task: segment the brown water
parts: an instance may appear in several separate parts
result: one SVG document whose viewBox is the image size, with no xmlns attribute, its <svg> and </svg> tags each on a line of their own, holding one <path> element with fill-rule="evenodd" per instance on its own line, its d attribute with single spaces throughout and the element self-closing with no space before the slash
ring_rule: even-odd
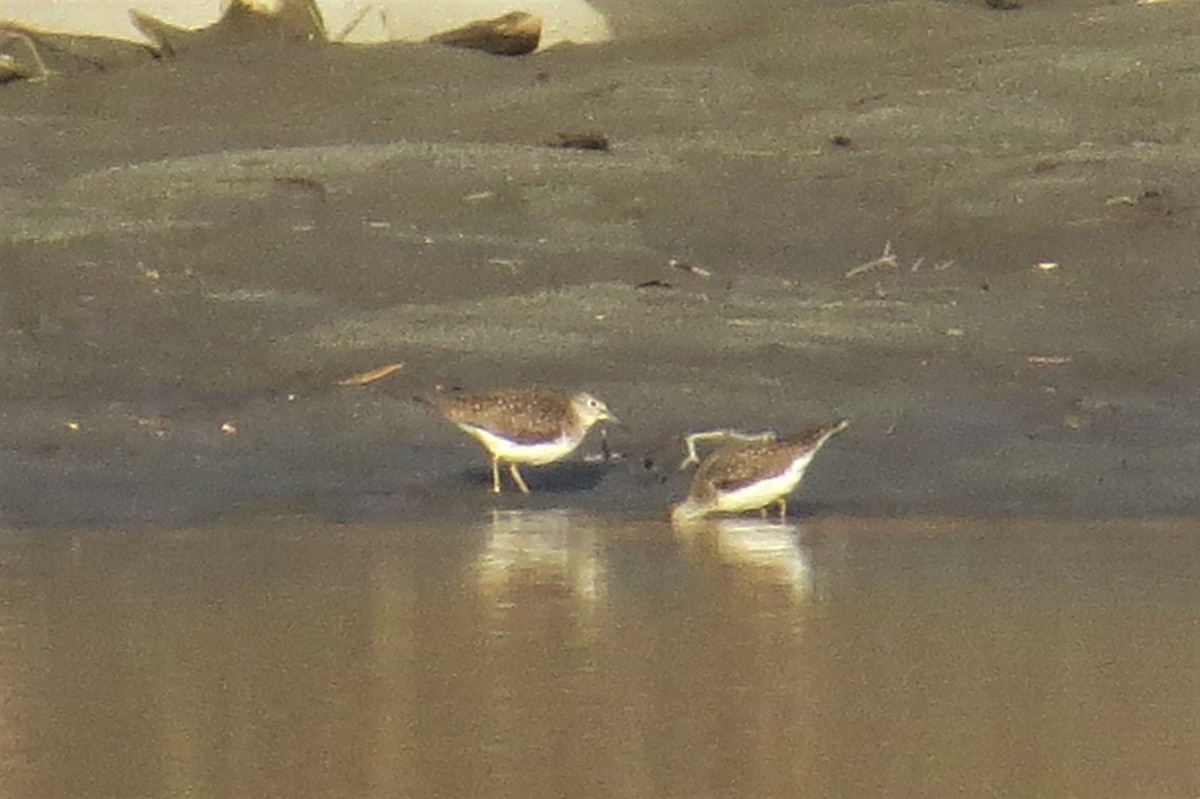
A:
<svg viewBox="0 0 1200 799">
<path fill-rule="evenodd" d="M 735 521 L 680 535 L 657 523 L 618 523 L 555 512 L 500 514 L 471 528 L 336 527 L 293 518 L 181 532 L 0 533 L 0 795 L 8 797 L 775 797 L 828 796 L 1195 797 L 1200 789 L 1200 532 L 1196 523 L 901 522 L 822 519 L 798 527 Z"/>
</svg>

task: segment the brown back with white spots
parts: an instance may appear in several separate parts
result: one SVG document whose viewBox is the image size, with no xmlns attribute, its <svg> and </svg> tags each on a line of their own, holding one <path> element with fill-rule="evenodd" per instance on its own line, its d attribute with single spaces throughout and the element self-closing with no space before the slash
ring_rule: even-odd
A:
<svg viewBox="0 0 1200 799">
<path fill-rule="evenodd" d="M 745 442 L 730 443 L 717 450 L 700 465 L 692 484 L 690 495 L 699 498 L 711 496 L 714 491 L 729 491 L 741 488 L 763 478 L 780 474 L 788 469 L 796 459 L 820 449 L 831 436 L 847 427 L 848 423 L 844 420 L 834 424 L 813 427 L 801 433 L 776 442 L 749 443 Z"/>
<path fill-rule="evenodd" d="M 580 395 L 570 398 L 558 393 L 541 389 L 503 390 L 471 395 L 437 394 L 425 398 L 452 423 L 480 428 L 519 442 L 534 442 L 554 439 L 565 433 L 569 435 L 585 432 L 599 417 L 594 409 L 587 409 L 590 417 L 585 417 L 574 407 Z"/>
</svg>

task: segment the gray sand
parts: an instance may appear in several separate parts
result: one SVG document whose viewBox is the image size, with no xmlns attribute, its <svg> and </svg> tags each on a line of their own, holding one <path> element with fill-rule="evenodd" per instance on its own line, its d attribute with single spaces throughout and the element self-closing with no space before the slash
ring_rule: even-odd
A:
<svg viewBox="0 0 1200 799">
<path fill-rule="evenodd" d="M 1198 503 L 1197 235 L 1200 221 L 1200 40 L 1193 2 L 1105 5 L 1047 2 L 1007 14 L 969 3 L 770 4 L 743 18 L 658 4 L 646 11 L 610 4 L 617 41 L 508 59 L 423 46 L 228 45 L 159 62 L 122 49 L 107 67 L 57 57 L 50 82 L 0 86 L 0 339 L 0 517 L 16 524 L 175 524 L 259 510 L 395 520 L 532 503 L 659 516 L 684 489 L 674 435 L 714 425 L 789 431 L 845 416 L 853 425 L 820 455 L 801 494 L 801 512 L 1092 517 L 1195 513 Z M 481 449 L 407 398 L 437 385 L 476 388 L 531 384 L 595 390 L 627 423 L 609 432 L 620 463 L 575 462 L 526 472 L 535 497 L 488 497 Z M 557 133 L 596 130 L 610 137 L 608 154 L 548 148 Z M 406 368 L 369 388 L 336 388 L 338 378 L 397 360 Z M 888 242 L 896 263 L 853 271 L 881 255 Z M 696 265 L 708 276 L 672 267 L 672 258 Z"/>
</svg>

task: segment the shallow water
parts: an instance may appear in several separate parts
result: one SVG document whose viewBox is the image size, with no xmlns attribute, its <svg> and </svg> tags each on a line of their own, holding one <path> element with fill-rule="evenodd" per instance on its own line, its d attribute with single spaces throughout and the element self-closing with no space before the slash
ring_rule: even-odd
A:
<svg viewBox="0 0 1200 799">
<path fill-rule="evenodd" d="M 17 797 L 430 797 L 983 796 L 1192 797 L 1200 790 L 1200 530 L 1194 522 L 1061 523 L 818 519 L 797 526 L 734 520 L 679 533 L 658 522 L 619 522 L 554 511 L 497 514 L 469 527 L 332 526 L 288 518 L 176 532 L 0 532 L 0 794 Z"/>
</svg>

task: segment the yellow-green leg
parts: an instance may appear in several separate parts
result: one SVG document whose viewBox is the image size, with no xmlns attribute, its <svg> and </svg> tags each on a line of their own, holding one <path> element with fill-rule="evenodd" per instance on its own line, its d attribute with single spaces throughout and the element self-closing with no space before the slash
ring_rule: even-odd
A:
<svg viewBox="0 0 1200 799">
<path fill-rule="evenodd" d="M 509 465 L 511 474 L 515 482 L 522 493 L 527 495 L 530 494 L 530 490 L 523 479 L 523 478 L 519 471 L 516 463 L 510 463 Z"/>
<path fill-rule="evenodd" d="M 787 512 L 787 503 L 786 499 L 782 497 L 776 500 L 779 510 L 779 519 L 782 520 L 786 518 Z"/>
<path fill-rule="evenodd" d="M 501 487 L 499 469 L 499 459 L 493 456 L 492 461 L 492 475 L 493 477 L 492 492 L 497 494 L 501 493 Z"/>
</svg>

